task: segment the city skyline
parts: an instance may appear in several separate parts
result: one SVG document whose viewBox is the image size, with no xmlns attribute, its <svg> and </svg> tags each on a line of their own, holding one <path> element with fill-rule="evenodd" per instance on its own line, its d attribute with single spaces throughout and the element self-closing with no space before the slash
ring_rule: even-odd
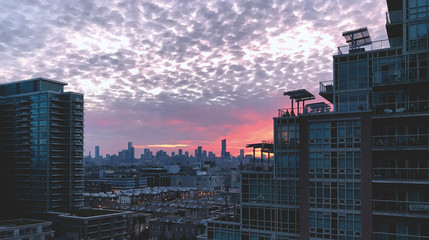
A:
<svg viewBox="0 0 429 240">
<path fill-rule="evenodd" d="M 196 151 L 201 147 L 201 151 L 206 152 L 206 155 L 213 154 L 218 158 L 238 157 L 239 156 L 252 155 L 253 151 L 252 149 L 244 147 L 240 149 L 237 155 L 231 155 L 230 151 L 225 151 L 225 154 L 222 154 L 222 150 L 223 142 L 225 139 L 225 149 L 227 145 L 226 142 L 226 138 L 221 141 L 221 145 L 219 153 L 212 151 L 207 151 L 204 145 L 196 147 L 195 149 L 190 149 L 193 151 L 187 151 L 188 148 L 184 149 L 180 146 L 150 145 L 132 145 L 133 150 L 135 153 L 134 159 L 139 159 L 141 155 L 145 155 L 145 151 L 148 150 L 153 154 L 157 153 L 158 151 L 162 151 L 166 153 L 170 157 L 178 156 L 188 154 L 189 156 L 196 157 L 194 153 Z M 93 150 L 89 149 L 85 154 L 86 156 L 96 158 L 104 158 L 108 156 L 116 155 L 117 157 L 122 152 L 130 149 L 123 149 L 118 152 L 103 152 L 102 147 L 96 145 Z M 255 152 L 260 156 L 260 150 L 256 148 Z M 137 156 L 135 149 L 140 149 Z M 130 142 L 127 143 L 130 144 Z"/>
<path fill-rule="evenodd" d="M 384 1 L 345 2 L 329 1 L 303 1 L 288 3 L 273 1 L 228 2 L 210 1 L 193 2 L 177 1 L 110 2 L 108 6 L 101 1 L 77 1 L 73 3 L 44 1 L 28 3 L 8 1 L 1 1 L 0 6 L 1 31 L 0 46 L 0 84 L 39 76 L 59 80 L 68 79 L 67 91 L 83 92 L 86 96 L 85 151 L 93 150 L 96 144 L 109 152 L 118 152 L 128 140 L 136 145 L 136 154 L 141 154 L 142 149 L 137 146 L 157 145 L 168 146 L 189 146 L 189 152 L 202 144 L 208 150 L 219 154 L 219 140 L 228 138 L 228 148 L 232 155 L 237 155 L 246 144 L 266 140 L 272 140 L 271 117 L 277 108 L 287 107 L 289 102 L 280 96 L 284 90 L 306 87 L 313 93 L 317 92 L 316 86 L 319 81 L 332 79 L 331 55 L 339 45 L 345 45 L 339 33 L 367 25 L 374 40 L 385 39 L 384 14 L 387 10 Z"/>
</svg>

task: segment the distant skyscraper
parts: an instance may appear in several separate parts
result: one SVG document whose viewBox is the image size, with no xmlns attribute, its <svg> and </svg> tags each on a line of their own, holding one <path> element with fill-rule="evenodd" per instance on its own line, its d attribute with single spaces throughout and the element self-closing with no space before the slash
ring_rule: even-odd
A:
<svg viewBox="0 0 429 240">
<path fill-rule="evenodd" d="M 215 154 L 211 151 L 209 151 L 208 156 L 209 160 L 213 160 L 215 158 Z"/>
<path fill-rule="evenodd" d="M 240 149 L 240 157 L 244 157 L 244 149 Z"/>
<path fill-rule="evenodd" d="M 202 146 L 198 146 L 197 151 L 197 158 L 198 160 L 202 160 Z"/>
<path fill-rule="evenodd" d="M 221 157 L 224 158 L 226 157 L 226 139 L 222 139 L 224 140 L 221 140 Z"/>
<path fill-rule="evenodd" d="M 183 150 L 181 149 L 178 150 L 178 155 L 181 156 L 183 155 Z"/>
<path fill-rule="evenodd" d="M 99 146 L 95 146 L 95 158 L 99 158 L 100 157 L 99 152 Z"/>
<path fill-rule="evenodd" d="M 127 158 L 128 156 L 127 160 L 126 158 L 127 162 L 131 162 L 130 163 L 134 161 L 135 157 L 135 148 L 132 146 L 132 142 L 128 142 L 128 154 Z"/>
<path fill-rule="evenodd" d="M 0 85 L 0 185 L 2 202 L 0 206 L 1 217 L 14 217 L 18 214 L 41 214 L 51 211 L 69 211 L 83 206 L 83 94 L 62 91 L 66 83 L 42 78 L 27 80 Z"/>
</svg>

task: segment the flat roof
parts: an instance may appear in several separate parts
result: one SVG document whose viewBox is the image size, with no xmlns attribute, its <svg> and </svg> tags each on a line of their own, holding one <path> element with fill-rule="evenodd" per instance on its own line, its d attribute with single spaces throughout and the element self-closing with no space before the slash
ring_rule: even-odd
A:
<svg viewBox="0 0 429 240">
<path fill-rule="evenodd" d="M 69 213 L 64 213 L 59 215 L 60 217 L 76 219 L 93 219 L 106 217 L 125 214 L 133 213 L 128 211 L 113 210 L 99 209 L 93 208 L 89 208 L 87 209 L 81 209 L 75 212 Z"/>
<path fill-rule="evenodd" d="M 291 99 L 294 99 L 299 101 L 303 101 L 315 99 L 315 96 L 309 92 L 305 89 L 298 89 L 300 90 L 296 90 L 285 92 L 284 91 L 284 95 L 286 95 L 290 96 Z"/>
<path fill-rule="evenodd" d="M 27 219 L 13 219 L 11 220 L 1 221 L 0 224 L 0 228 L 8 227 L 12 227 L 28 225 L 44 223 L 49 223 L 44 221 L 39 220 Z"/>
<path fill-rule="evenodd" d="M 63 85 L 64 87 L 64 85 L 68 85 L 68 83 L 63 82 L 51 79 L 40 77 L 36 77 L 38 78 L 34 78 L 25 80 L 16 81 L 5 83 L 0 84 L 1 85 L 6 85 L 20 83 L 32 81 L 39 80 L 50 82 Z"/>
<path fill-rule="evenodd" d="M 323 102 L 316 102 L 318 103 L 314 103 L 306 104 L 305 107 L 311 107 L 309 108 L 320 107 L 329 107 L 329 105 L 327 103 Z"/>
<path fill-rule="evenodd" d="M 106 210 L 102 209 L 83 209 L 74 213 L 73 215 L 80 217 L 88 217 L 104 215 L 118 213 L 117 211 Z"/>
</svg>

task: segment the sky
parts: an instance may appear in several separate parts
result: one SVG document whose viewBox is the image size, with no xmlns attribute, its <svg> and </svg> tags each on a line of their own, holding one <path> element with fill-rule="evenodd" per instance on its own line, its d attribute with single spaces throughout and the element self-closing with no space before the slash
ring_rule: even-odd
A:
<svg viewBox="0 0 429 240">
<path fill-rule="evenodd" d="M 1 0 L 0 5 L 0 83 L 43 77 L 69 83 L 64 90 L 83 93 L 85 97 L 85 153 L 94 152 L 94 146 L 99 145 L 101 154 L 113 154 L 127 147 L 127 142 L 132 140 L 138 157 L 145 147 L 153 150 L 164 149 L 169 153 L 181 148 L 193 154 L 197 146 L 220 155 L 221 139 L 227 138 L 227 151 L 236 156 L 247 144 L 273 139 L 273 119 L 278 109 L 289 107 L 290 101 L 282 92 L 304 88 L 317 95 L 320 81 L 332 80 L 332 55 L 336 53 L 336 48 L 346 44 L 341 32 L 367 26 L 373 40 L 386 39 L 385 22 L 386 2 L 382 0 L 357 1 L 353 0 L 167 0 L 108 0 L 69 0 Z"/>
</svg>

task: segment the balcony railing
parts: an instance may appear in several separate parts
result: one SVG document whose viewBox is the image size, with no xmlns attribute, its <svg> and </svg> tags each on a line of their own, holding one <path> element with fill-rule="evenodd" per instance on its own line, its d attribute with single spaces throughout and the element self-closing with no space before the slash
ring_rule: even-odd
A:
<svg viewBox="0 0 429 240">
<path fill-rule="evenodd" d="M 416 215 L 420 214 L 426 218 L 429 218 L 429 202 L 402 201 L 392 200 L 373 200 L 373 211 L 376 212 L 385 212 L 393 214 L 411 214 Z"/>
<path fill-rule="evenodd" d="M 307 105 L 304 107 L 294 108 L 290 108 L 278 109 L 278 117 L 294 117 L 300 115 L 309 115 L 325 113 L 330 113 L 332 110 L 332 106 L 329 104 L 324 104 L 326 105 L 314 106 Z"/>
<path fill-rule="evenodd" d="M 348 54 L 354 52 L 360 52 L 378 50 L 389 48 L 397 47 L 401 47 L 402 45 L 402 38 L 390 38 L 392 39 L 387 39 L 383 40 L 375 41 L 368 45 L 362 47 L 358 49 L 350 49 L 350 45 L 340 46 L 338 48 L 338 54 L 336 55 Z"/>
<path fill-rule="evenodd" d="M 429 100 L 419 100 L 417 101 L 407 101 L 399 102 L 401 101 L 384 103 L 374 104 L 373 108 L 373 112 L 380 115 L 406 114 L 421 113 L 429 113 Z"/>
<path fill-rule="evenodd" d="M 373 86 L 375 87 L 387 85 L 403 84 L 418 83 L 425 82 L 429 82 L 429 67 L 423 67 L 419 68 L 414 68 L 400 69 L 393 71 L 375 72 L 373 76 Z"/>
<path fill-rule="evenodd" d="M 393 24 L 402 23 L 402 12 L 401 10 L 397 10 L 397 11 L 386 12 L 386 24 L 389 25 Z"/>
<path fill-rule="evenodd" d="M 324 94 L 329 94 L 333 93 L 333 81 L 331 80 L 329 81 L 327 81 L 319 82 L 319 93 Z"/>
<path fill-rule="evenodd" d="M 413 234 L 399 234 L 383 232 L 374 232 L 373 235 L 373 239 L 380 240 L 398 240 L 396 239 L 403 240 L 429 240 L 429 236 L 424 236 Z"/>
<path fill-rule="evenodd" d="M 373 180 L 394 181 L 398 180 L 400 181 L 407 180 L 427 182 L 429 185 L 429 168 L 373 168 Z"/>
<path fill-rule="evenodd" d="M 423 147 L 425 148 L 429 147 L 429 134 L 410 134 L 406 135 L 389 135 L 377 136 L 373 136 L 373 148 L 377 149 L 378 148 L 395 148 L 406 147 L 419 148 Z"/>
</svg>

